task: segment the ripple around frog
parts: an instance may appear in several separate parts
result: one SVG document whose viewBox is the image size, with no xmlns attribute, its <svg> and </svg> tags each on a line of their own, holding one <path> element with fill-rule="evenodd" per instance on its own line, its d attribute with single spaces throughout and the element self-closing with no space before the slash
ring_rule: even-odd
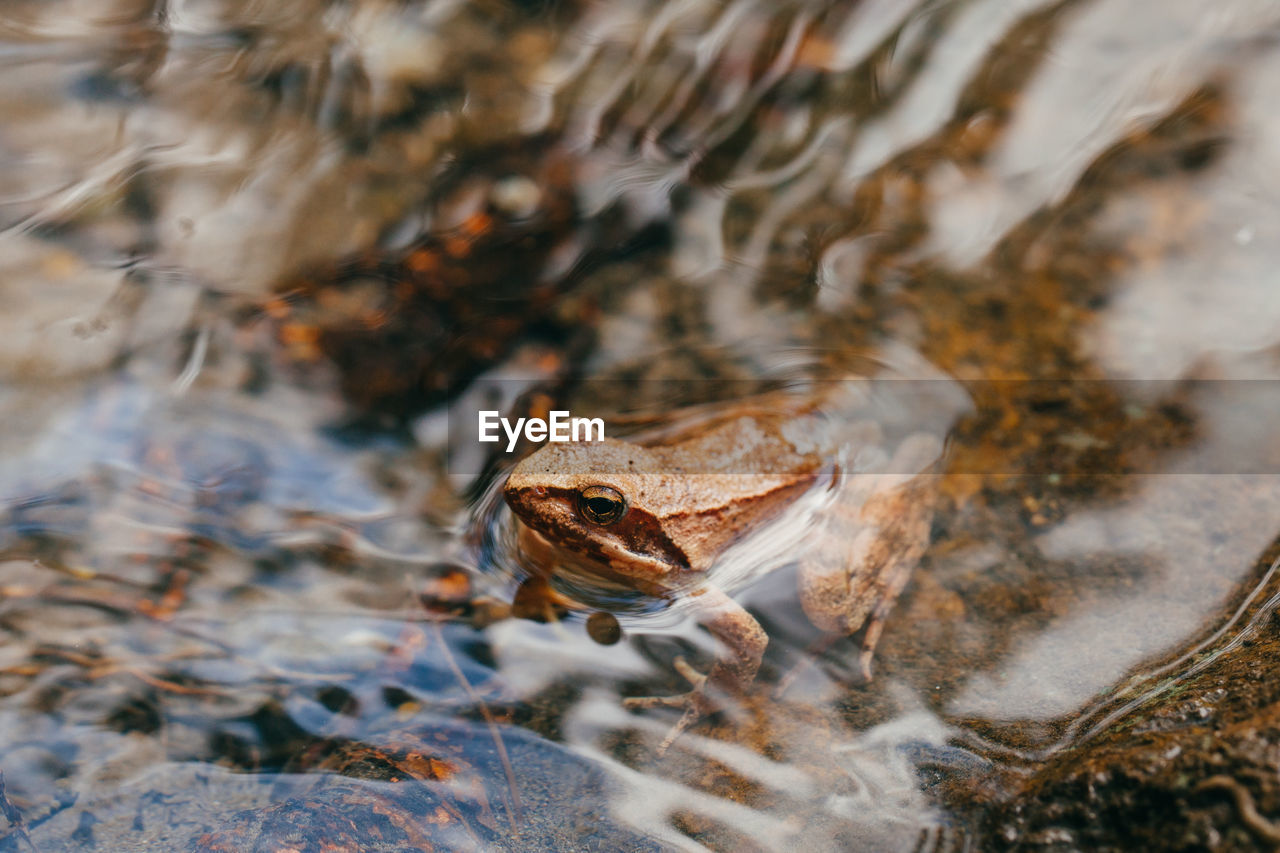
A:
<svg viewBox="0 0 1280 853">
<path fill-rule="evenodd" d="M 939 447 L 951 424 L 970 404 L 961 386 L 900 345 L 891 346 L 883 352 L 854 360 L 863 370 L 878 371 L 873 380 L 860 377 L 822 378 L 823 370 L 814 368 L 822 353 L 797 347 L 773 354 L 752 352 L 757 363 L 773 365 L 755 382 L 799 403 L 813 397 L 823 401 L 819 408 L 800 417 L 787 436 L 800 447 L 837 448 L 812 486 L 764 530 L 751 533 L 723 554 L 713 569 L 716 584 L 729 593 L 750 585 L 771 570 L 796 562 L 823 527 L 824 509 L 834 500 L 833 475 L 885 470 L 888 458 L 879 443 L 892 447 L 911 434 L 926 432 L 938 436 Z M 674 602 L 655 599 L 566 564 L 554 574 L 553 583 L 564 594 L 586 606 L 616 613 L 630 625 L 661 631 L 683 621 L 688 602 L 673 594 Z M 511 585 L 528 576 L 520 564 L 516 522 L 500 496 L 506 473 L 500 468 L 473 505 L 472 516 L 478 569 Z M 642 428 L 622 431 L 628 441 L 660 445 L 723 417 L 724 406 L 752 402 L 729 397 L 720 404 L 688 405 L 673 412 L 661 408 L 663 402 L 688 397 L 687 380 L 669 383 L 648 379 L 642 398 L 659 407 L 660 416 L 629 408 L 623 423 L 641 416 Z M 578 384 L 575 397 L 591 411 L 591 389 L 601 387 L 604 399 L 637 399 L 616 393 L 620 381 L 604 378 Z M 714 380 L 693 381 L 695 389 L 717 396 L 734 385 Z M 931 466 L 939 471 L 945 460 L 935 457 L 910 470 L 892 473 L 914 475 Z M 729 347 L 716 350 L 716 359 L 736 358 L 741 352 Z M 679 475 L 694 478 L 704 475 L 694 466 Z M 764 397 L 774 405 L 791 405 L 780 398 Z"/>
</svg>

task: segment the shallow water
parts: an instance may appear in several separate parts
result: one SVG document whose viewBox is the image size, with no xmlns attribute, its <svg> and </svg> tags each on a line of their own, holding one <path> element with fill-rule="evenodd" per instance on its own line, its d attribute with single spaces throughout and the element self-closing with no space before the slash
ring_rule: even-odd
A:
<svg viewBox="0 0 1280 853">
<path fill-rule="evenodd" d="M 10 3 L 0 15 L 0 498 L 0 752 L 2 849 L 316 849 L 326 840 L 356 849 L 1270 849 L 1280 802 L 1273 625 L 1280 458 L 1275 265 L 1277 126 L 1272 106 L 1280 15 L 1276 3 L 988 2 L 287 2 L 41 2 Z M 948 437 L 929 549 L 888 622 L 870 683 L 858 673 L 856 637 L 803 662 L 822 637 L 800 611 L 793 566 L 751 573 L 734 591 L 771 637 L 757 686 L 656 755 L 673 714 L 623 709 L 620 697 L 677 692 L 674 656 L 710 661 L 715 644 L 680 608 L 636 607 L 616 645 L 594 643 L 581 613 L 546 622 L 510 614 L 523 571 L 509 541 L 491 537 L 496 491 L 515 458 L 459 438 L 481 408 L 527 412 L 558 406 L 615 417 L 619 436 L 678 410 L 894 357 L 912 359 L 958 395 L 923 412 Z"/>
</svg>

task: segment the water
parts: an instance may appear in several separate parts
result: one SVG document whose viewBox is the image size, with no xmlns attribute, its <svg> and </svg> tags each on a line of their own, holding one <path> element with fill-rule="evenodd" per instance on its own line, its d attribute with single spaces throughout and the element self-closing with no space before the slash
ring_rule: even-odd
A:
<svg viewBox="0 0 1280 853">
<path fill-rule="evenodd" d="M 1274 81 L 1280 8 L 1269 2 L 668 2 L 64 2 L 9 3 L 0 23 L 0 445 L 0 746 L 6 849 L 242 849 L 299 833 L 382 849 L 796 849 L 1248 847 L 1267 843 L 1232 799 L 1196 788 L 1212 774 L 1236 778 L 1266 818 L 1277 797 L 1269 626 L 1275 599 L 1278 435 Z M 521 570 L 508 540 L 484 541 L 483 509 L 512 460 L 457 443 L 457 426 L 476 411 L 567 400 L 575 410 L 653 417 L 887 353 L 908 354 L 958 388 L 929 550 L 889 621 L 870 684 L 857 673 L 857 642 L 840 641 L 807 666 L 805 650 L 822 640 L 799 609 L 793 569 L 755 574 L 736 594 L 771 636 L 758 686 L 656 756 L 673 716 L 622 709 L 620 697 L 682 690 L 672 658 L 710 659 L 715 644 L 677 610 L 631 614 L 616 646 L 594 643 L 580 613 L 551 623 L 508 617 Z"/>
</svg>

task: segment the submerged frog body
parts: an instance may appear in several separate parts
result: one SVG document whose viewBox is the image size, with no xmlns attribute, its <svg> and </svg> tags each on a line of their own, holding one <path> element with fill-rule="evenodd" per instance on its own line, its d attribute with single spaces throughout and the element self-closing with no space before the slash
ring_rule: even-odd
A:
<svg viewBox="0 0 1280 853">
<path fill-rule="evenodd" d="M 768 639 L 757 621 L 719 587 L 718 569 L 728 553 L 750 535 L 752 544 L 798 506 L 811 514 L 802 552 L 776 564 L 799 561 L 799 594 L 805 612 L 817 627 L 834 635 L 852 634 L 865 626 L 861 664 L 866 677 L 886 617 L 928 544 L 934 492 L 928 469 L 941 455 L 940 437 L 924 432 L 909 434 L 890 454 L 878 447 L 875 425 L 842 421 L 831 400 L 777 394 L 700 419 L 690 428 L 637 442 L 608 439 L 599 442 L 547 445 L 518 464 L 508 478 L 503 495 L 521 523 L 521 549 L 538 574 L 563 573 L 665 599 L 686 601 L 695 608 L 699 620 L 725 648 L 705 679 L 679 660 L 676 666 L 695 684 L 691 694 L 671 699 L 630 700 L 630 704 L 678 704 L 686 707 L 685 717 L 665 743 L 711 708 L 707 687 L 739 691 L 754 681 Z M 832 424 L 845 425 L 843 437 L 830 438 Z"/>
</svg>

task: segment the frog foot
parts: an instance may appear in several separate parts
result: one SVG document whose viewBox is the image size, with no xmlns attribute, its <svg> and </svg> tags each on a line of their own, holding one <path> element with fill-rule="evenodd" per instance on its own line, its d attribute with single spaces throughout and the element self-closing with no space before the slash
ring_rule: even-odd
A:
<svg viewBox="0 0 1280 853">
<path fill-rule="evenodd" d="M 547 577 L 539 575 L 533 575 L 523 581 L 517 589 L 511 604 L 511 614 L 519 618 L 550 624 L 557 624 L 571 611 L 584 609 L 583 605 L 554 589 Z"/>
<path fill-rule="evenodd" d="M 693 689 L 686 693 L 671 696 L 631 697 L 623 699 L 623 707 L 632 708 L 671 707 L 684 709 L 684 713 L 658 746 L 656 753 L 660 758 L 680 735 L 703 717 L 715 712 L 716 708 L 706 694 L 707 675 L 698 671 L 681 655 L 673 660 L 673 665 L 677 672 L 691 684 Z"/>
</svg>

